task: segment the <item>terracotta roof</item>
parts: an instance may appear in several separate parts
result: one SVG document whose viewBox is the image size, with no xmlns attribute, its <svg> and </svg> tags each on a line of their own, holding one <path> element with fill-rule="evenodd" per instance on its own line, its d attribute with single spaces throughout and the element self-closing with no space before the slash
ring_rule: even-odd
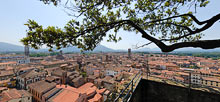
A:
<svg viewBox="0 0 220 102">
<path fill-rule="evenodd" d="M 104 93 L 105 95 L 109 95 L 110 93 L 109 89 L 108 91 L 107 89 Z"/>
<path fill-rule="evenodd" d="M 100 94 L 103 94 L 106 90 L 106 88 L 102 88 L 104 89 L 97 89 L 96 92 Z"/>
<path fill-rule="evenodd" d="M 57 79 L 61 79 L 59 77 L 53 76 L 49 76 L 44 79 L 48 81 L 51 82 Z"/>
<path fill-rule="evenodd" d="M 220 82 L 220 80 L 215 77 L 202 77 L 203 80 L 213 81 L 218 82 Z"/>
<path fill-rule="evenodd" d="M 51 95 L 53 95 L 63 89 L 57 88 L 53 88 L 53 89 L 44 94 L 43 97 L 45 97 L 47 99 L 51 97 Z"/>
<path fill-rule="evenodd" d="M 97 94 L 93 97 L 94 98 L 87 100 L 90 102 L 99 102 L 100 99 L 101 101 L 102 95 L 98 94 Z"/>
<path fill-rule="evenodd" d="M 78 88 L 75 88 L 68 85 L 67 86 L 63 85 L 59 85 L 55 86 L 58 88 L 62 88 L 65 89 L 61 92 L 60 93 L 60 94 L 55 97 L 54 96 L 53 102 L 75 102 L 80 100 L 84 97 L 81 97 L 81 95 L 86 95 L 86 98 L 90 96 L 96 95 L 91 99 L 90 100 L 90 101 L 93 100 L 92 102 L 94 102 L 101 99 L 103 97 L 99 94 L 95 94 L 100 92 L 101 93 L 106 89 L 98 90 L 97 87 L 92 83 L 87 83 L 83 85 Z"/>
<path fill-rule="evenodd" d="M 33 96 L 31 94 L 24 90 L 11 89 L 6 91 L 5 91 L 1 94 L 3 94 L 1 99 L 0 100 L 1 102 L 8 101 L 10 100 L 19 98 L 29 96 L 27 97 Z"/>
<path fill-rule="evenodd" d="M 177 74 L 187 76 L 189 76 L 189 73 L 181 72 L 177 72 Z"/>
<path fill-rule="evenodd" d="M 73 91 L 67 90 L 68 89 L 64 90 L 51 101 L 56 102 L 76 102 L 79 97 L 79 93 L 77 93 Z"/>
<path fill-rule="evenodd" d="M 13 64 L 17 64 L 17 62 L 15 61 L 10 61 L 12 62 L 8 62 L 0 63 L 0 65 L 4 65 Z"/>
<path fill-rule="evenodd" d="M 12 70 L 9 70 L 5 71 L 0 71 L 0 75 L 1 77 L 5 76 L 9 76 L 14 74 Z"/>
<path fill-rule="evenodd" d="M 52 83 L 54 82 L 50 83 L 45 81 L 37 81 L 39 82 L 32 83 L 27 86 L 35 90 L 40 93 L 41 93 L 48 90 L 54 88 L 52 87 L 56 87 L 56 83 Z"/>
<path fill-rule="evenodd" d="M 184 78 L 176 76 L 174 76 L 175 79 L 184 81 Z"/>
<path fill-rule="evenodd" d="M 18 75 L 22 78 L 26 78 L 35 77 L 36 76 L 45 74 L 45 72 L 38 72 L 34 70 L 30 70 L 32 71 L 29 71 L 21 75 Z"/>
</svg>

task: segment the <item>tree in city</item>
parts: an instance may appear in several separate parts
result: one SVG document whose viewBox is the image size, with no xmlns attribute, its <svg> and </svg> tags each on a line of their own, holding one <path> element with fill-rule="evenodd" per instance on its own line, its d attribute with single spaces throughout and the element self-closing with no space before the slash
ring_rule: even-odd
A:
<svg viewBox="0 0 220 102">
<path fill-rule="evenodd" d="M 44 27 L 33 20 L 28 20 L 27 24 L 24 24 L 28 27 L 27 34 L 28 36 L 21 40 L 25 45 L 29 45 L 34 48 L 39 49 L 43 44 L 50 48 L 56 47 L 57 49 L 64 48 L 70 46 L 76 46 L 84 50 L 92 50 L 102 41 L 104 37 L 107 37 L 109 42 L 117 42 L 121 40 L 121 37 L 117 33 L 122 30 L 130 32 L 134 32 L 138 34 L 141 34 L 142 38 L 146 39 L 146 44 L 137 47 L 137 48 L 141 47 L 146 46 L 152 43 L 156 44 L 161 50 L 163 52 L 170 52 L 174 50 L 179 48 L 190 47 L 196 47 L 204 49 L 211 49 L 215 48 L 220 47 L 220 39 L 205 40 L 201 40 L 202 36 L 204 36 L 203 32 L 214 25 L 220 18 L 220 13 L 216 15 L 210 15 L 209 19 L 201 21 L 195 16 L 198 8 L 206 7 L 209 2 L 208 0 L 64 0 L 39 0 L 46 4 L 50 4 L 56 6 L 62 6 L 65 8 L 65 12 L 74 18 L 68 22 L 64 28 L 60 28 L 53 26 Z"/>
<path fill-rule="evenodd" d="M 19 74 L 19 70 L 20 72 L 21 67 L 17 65 L 15 65 L 15 67 L 14 65 L 12 70 L 13 72 L 15 77 L 17 77 Z"/>
</svg>

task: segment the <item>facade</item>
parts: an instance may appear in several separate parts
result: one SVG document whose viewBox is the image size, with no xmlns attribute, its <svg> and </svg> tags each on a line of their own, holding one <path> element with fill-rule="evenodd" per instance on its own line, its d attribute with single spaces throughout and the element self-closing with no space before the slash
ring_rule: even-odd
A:
<svg viewBox="0 0 220 102">
<path fill-rule="evenodd" d="M 18 88 L 24 89 L 28 89 L 27 85 L 32 83 L 40 81 L 40 80 L 44 80 L 46 77 L 46 72 L 43 72 L 37 71 L 34 69 L 30 71 L 25 73 L 18 76 L 17 76 L 16 80 L 17 78 Z"/>
<path fill-rule="evenodd" d="M 216 78 L 212 77 L 202 77 L 201 80 L 201 84 L 207 86 L 220 87 L 220 80 Z"/>
<path fill-rule="evenodd" d="M 0 81 L 5 80 L 9 80 L 7 79 L 13 78 L 14 74 L 15 73 L 11 70 L 7 70 L 3 71 L 0 71 Z"/>
<path fill-rule="evenodd" d="M 114 76 L 118 74 L 120 72 L 112 70 L 108 69 L 108 71 L 107 69 L 105 75 L 108 76 Z"/>
<path fill-rule="evenodd" d="M 1 63 L 5 63 L 10 62 L 8 63 L 12 62 L 16 62 L 16 64 L 25 64 L 30 63 L 30 61 L 29 57 L 23 56 L 3 56 L 5 57 L 0 57 L 0 61 Z M 1 65 L 1 64 L 0 63 L 0 65 Z"/>
<path fill-rule="evenodd" d="M 0 82 L 0 87 L 5 87 L 14 88 L 16 85 L 16 79 L 10 78 L 12 79 L 2 80 Z"/>
<path fill-rule="evenodd" d="M 85 79 L 81 76 L 74 78 L 71 82 L 71 84 L 72 86 L 77 88 L 84 84 L 85 83 Z"/>
<path fill-rule="evenodd" d="M 17 65 L 17 62 L 15 61 L 9 61 L 11 62 L 6 62 L 0 63 L 0 69 L 4 69 L 8 67 L 13 67 Z"/>
<path fill-rule="evenodd" d="M 197 84 L 198 85 L 199 84 L 200 86 L 201 82 L 201 78 L 200 73 L 196 72 L 192 72 L 191 75 L 191 83 L 193 84 Z"/>
<path fill-rule="evenodd" d="M 18 59 L 17 62 L 19 64 L 26 64 L 30 63 L 30 58 L 28 57 L 23 59 Z"/>
</svg>

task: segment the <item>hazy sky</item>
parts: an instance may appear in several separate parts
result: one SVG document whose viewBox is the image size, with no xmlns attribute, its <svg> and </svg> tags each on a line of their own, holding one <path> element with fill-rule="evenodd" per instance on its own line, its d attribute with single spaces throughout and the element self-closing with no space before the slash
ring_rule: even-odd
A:
<svg viewBox="0 0 220 102">
<path fill-rule="evenodd" d="M 64 27 L 67 22 L 67 21 L 71 19 L 71 17 L 66 14 L 61 7 L 57 7 L 50 5 L 45 5 L 41 2 L 38 0 L 2 0 L 0 3 L 0 42 L 5 42 L 14 44 L 19 45 L 23 45 L 20 41 L 21 38 L 25 37 L 26 33 L 25 31 L 27 27 L 23 25 L 26 23 L 28 19 L 32 19 L 36 21 L 41 25 L 45 27 L 50 25 L 53 26 Z M 123 38 L 120 42 L 116 43 L 106 42 L 106 40 L 102 41 L 101 44 L 114 49 L 127 49 L 138 43 L 139 45 L 149 42 L 145 39 L 141 38 L 141 34 L 135 34 L 135 32 L 128 32 L 122 31 L 118 34 Z M 220 13 L 220 0 L 210 0 L 211 2 L 206 8 L 202 8 L 198 9 L 196 14 L 199 20 L 205 20 L 219 13 Z M 220 21 L 216 22 L 213 27 L 204 32 L 207 35 L 202 39 L 213 39 L 220 38 Z M 153 44 L 146 46 L 152 48 L 157 47 Z"/>
</svg>

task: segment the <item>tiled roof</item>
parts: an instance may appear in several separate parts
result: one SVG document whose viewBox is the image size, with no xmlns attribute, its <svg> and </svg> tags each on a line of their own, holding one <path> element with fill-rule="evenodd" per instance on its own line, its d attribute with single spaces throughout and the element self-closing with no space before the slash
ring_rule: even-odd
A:
<svg viewBox="0 0 220 102">
<path fill-rule="evenodd" d="M 97 94 L 93 97 L 94 98 L 87 100 L 90 102 L 99 102 L 97 101 L 101 100 L 102 96 L 103 95 Z"/>
<path fill-rule="evenodd" d="M 2 98 L 0 100 L 2 102 L 6 102 L 10 100 L 19 98 L 28 96 L 29 98 L 31 95 L 31 94 L 24 90 L 10 89 L 11 90 L 4 91 L 2 94 Z"/>
<path fill-rule="evenodd" d="M 37 81 L 39 82 L 32 83 L 27 86 L 35 90 L 40 93 L 41 93 L 48 90 L 54 88 L 52 87 L 56 87 L 56 83 L 52 83 L 54 82 L 50 83 L 43 81 Z"/>
<path fill-rule="evenodd" d="M 43 97 L 45 97 L 47 99 L 53 96 L 50 95 L 53 95 L 63 89 L 57 88 L 53 88 L 53 89 L 44 94 Z"/>
<path fill-rule="evenodd" d="M 14 74 L 12 70 L 9 70 L 5 71 L 0 71 L 0 75 L 1 77 L 6 76 L 13 75 Z"/>
<path fill-rule="evenodd" d="M 79 97 L 79 94 L 73 91 L 67 90 L 63 90 L 60 94 L 55 97 L 54 98 L 52 101 L 53 102 L 76 102 Z"/>
<path fill-rule="evenodd" d="M 45 72 L 38 72 L 34 70 L 30 70 L 32 71 L 29 71 L 21 75 L 18 75 L 22 78 L 27 78 L 34 77 L 40 75 L 45 74 Z"/>
</svg>

